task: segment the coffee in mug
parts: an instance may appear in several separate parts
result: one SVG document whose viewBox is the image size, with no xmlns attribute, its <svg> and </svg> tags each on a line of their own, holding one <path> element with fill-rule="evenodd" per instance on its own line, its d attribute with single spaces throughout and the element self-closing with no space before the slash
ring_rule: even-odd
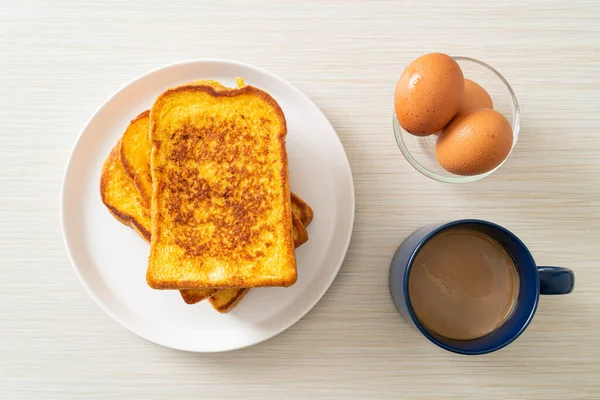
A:
<svg viewBox="0 0 600 400">
<path fill-rule="evenodd" d="M 472 340 L 489 334 L 502 325 L 510 315 L 519 293 L 519 276 L 513 260 L 504 247 L 493 238 L 477 230 L 459 226 L 448 228 L 436 234 L 425 243 L 415 256 L 408 278 L 408 295 L 413 312 L 422 326 L 432 333 L 454 340 Z"/>
</svg>

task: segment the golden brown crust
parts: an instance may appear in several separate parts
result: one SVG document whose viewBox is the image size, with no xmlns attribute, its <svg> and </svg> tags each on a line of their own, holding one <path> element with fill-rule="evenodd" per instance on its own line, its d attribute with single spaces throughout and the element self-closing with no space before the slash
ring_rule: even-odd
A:
<svg viewBox="0 0 600 400">
<path fill-rule="evenodd" d="M 124 168 L 128 175 L 135 181 L 139 179 L 136 174 L 134 168 L 130 164 L 128 158 L 123 153 L 123 146 L 121 146 L 120 154 L 120 158 Z M 134 118 L 130 122 L 128 128 L 132 125 L 144 118 L 148 118 L 151 110 L 145 110 L 139 114 Z"/>
<path fill-rule="evenodd" d="M 285 117 L 277 102 L 265 92 L 252 86 L 247 86 L 237 89 L 216 90 L 208 85 L 184 85 L 166 91 L 157 98 L 150 112 L 150 136 L 153 146 L 151 158 L 151 166 L 153 186 L 152 211 L 152 238 L 149 270 L 147 276 L 149 286 L 156 289 L 237 288 L 260 286 L 289 286 L 296 281 L 296 268 L 291 234 L 278 237 L 281 248 L 285 249 L 286 255 L 283 259 L 290 260 L 289 268 L 293 268 L 293 274 L 266 276 L 261 276 L 259 280 L 254 277 L 230 275 L 227 281 L 203 282 L 196 279 L 165 279 L 156 275 L 153 267 L 153 261 L 158 259 L 158 243 L 162 243 L 162 223 L 166 216 L 179 227 L 182 233 L 177 236 L 175 245 L 183 250 L 189 259 L 207 259 L 214 255 L 210 252 L 224 249 L 229 254 L 233 254 L 245 263 L 257 256 L 252 253 L 243 253 L 247 243 L 252 243 L 254 231 L 221 229 L 228 236 L 222 237 L 213 236 L 211 240 L 216 240 L 220 246 L 208 246 L 197 236 L 199 231 L 195 226 L 199 222 L 188 212 L 181 213 L 181 206 L 184 202 L 192 209 L 199 209 L 196 204 L 189 205 L 189 201 L 212 199 L 210 186 L 197 179 L 189 179 L 196 173 L 192 170 L 186 171 L 185 167 L 180 167 L 190 151 L 190 145 L 196 151 L 205 151 L 194 143 L 195 138 L 213 134 L 211 129 L 196 133 L 193 129 L 193 124 L 183 125 L 181 132 L 172 134 L 170 144 L 175 150 L 169 153 L 169 165 L 178 165 L 177 170 L 170 173 L 155 166 L 163 138 L 157 138 L 158 117 L 170 96 L 178 95 L 188 92 L 204 92 L 213 97 L 233 97 L 247 94 L 258 97 L 270 106 L 279 121 L 278 126 L 280 130 L 277 135 L 281 150 L 277 160 L 281 168 L 281 202 L 274 202 L 283 206 L 282 219 L 278 223 L 283 231 L 291 232 L 291 214 L 287 157 L 285 146 L 285 139 L 287 132 Z M 254 198 L 250 190 L 243 201 L 222 206 L 234 216 L 233 221 L 242 221 L 238 226 L 249 227 L 256 223 L 255 216 L 265 212 L 259 207 L 269 203 L 260 198 Z M 164 174 L 169 184 L 169 192 L 174 198 L 164 199 L 166 186 L 160 174 Z M 220 199 L 228 197 L 225 191 L 219 195 Z M 216 225 L 217 219 L 204 222 Z M 264 194 L 259 189 L 254 194 Z M 240 174 L 232 174 L 238 180 Z M 228 150 L 228 146 L 218 148 Z M 228 190 L 225 184 L 223 190 Z M 213 150 L 212 155 L 218 154 Z M 157 266 L 164 265 L 156 262 Z M 177 193 L 181 193 L 180 200 Z"/>
<path fill-rule="evenodd" d="M 171 95 L 188 91 L 198 91 L 207 93 L 214 97 L 231 97 L 238 96 L 242 94 L 252 94 L 256 95 L 269 104 L 274 109 L 284 128 L 280 134 L 280 138 L 285 139 L 287 132 L 287 126 L 285 116 L 280 106 L 269 94 L 258 88 L 248 85 L 238 88 L 234 88 L 216 89 L 212 86 L 199 84 L 188 84 L 166 90 L 157 98 L 150 111 L 151 122 L 150 131 L 150 136 L 153 146 L 160 147 L 160 142 L 156 137 L 156 126 L 153 122 L 152 114 L 163 105 L 165 99 Z M 283 150 L 285 153 L 285 142 L 283 142 L 284 147 Z"/>
<path fill-rule="evenodd" d="M 111 203 L 108 198 L 109 183 L 111 179 L 111 169 L 120 167 L 115 164 L 120 162 L 119 156 L 120 154 L 121 143 L 120 139 L 111 151 L 104 164 L 102 170 L 100 184 L 100 190 L 102 202 L 116 219 L 122 223 L 132 228 L 145 240 L 149 242 L 150 240 L 150 232 L 133 216 L 119 209 L 118 205 Z"/>
<path fill-rule="evenodd" d="M 311 207 L 303 200 L 298 196 L 294 192 L 290 192 L 292 209 L 299 217 L 302 223 L 306 227 L 308 227 L 312 221 L 314 217 L 314 213 Z"/>
<path fill-rule="evenodd" d="M 256 286 L 254 282 L 250 282 L 246 279 L 236 278 L 231 278 L 227 284 L 215 284 L 210 287 L 204 286 L 200 286 L 196 280 L 179 280 L 175 283 L 169 282 L 165 282 L 147 276 L 147 283 L 152 289 L 163 290 L 169 290 L 216 289 L 222 290 L 232 288 L 243 288 L 266 287 L 288 287 L 295 283 L 297 279 L 291 280 L 289 282 L 278 278 L 267 278 L 261 281 L 260 286 Z"/>
<path fill-rule="evenodd" d="M 131 228 L 143 239 L 148 243 L 150 243 L 150 232 L 145 229 L 142 225 L 138 223 L 136 219 L 127 215 L 122 213 L 115 208 L 107 206 L 108 210 L 114 218 L 123 224 Z"/>
<path fill-rule="evenodd" d="M 135 169 L 130 163 L 127 155 L 125 151 L 125 146 L 121 144 L 121 149 L 119 153 L 121 162 L 126 172 L 130 177 L 133 180 L 134 184 L 142 197 L 147 207 L 150 207 L 151 199 L 151 195 L 148 194 L 142 182 L 142 177 L 136 173 Z M 150 110 L 147 110 L 140 113 L 140 114 L 130 121 L 130 123 L 125 131 L 121 141 L 128 139 L 124 136 L 128 135 L 128 134 L 132 126 L 137 122 L 145 118 L 149 118 Z"/>
<path fill-rule="evenodd" d="M 194 290 L 181 290 L 180 293 L 184 301 L 188 304 L 195 304 L 200 302 L 212 296 L 217 293 L 218 289 L 198 289 Z"/>
<path fill-rule="evenodd" d="M 308 241 L 309 237 L 308 232 L 304 225 L 298 216 L 294 213 L 292 213 L 293 236 L 295 248 L 297 248 Z"/>
<path fill-rule="evenodd" d="M 234 291 L 236 292 L 229 294 L 229 290 L 223 291 L 226 292 L 226 296 L 213 296 L 208 299 L 214 309 L 223 314 L 227 313 L 237 306 L 250 290 L 251 289 L 245 288 L 247 289 L 240 289 Z"/>
</svg>

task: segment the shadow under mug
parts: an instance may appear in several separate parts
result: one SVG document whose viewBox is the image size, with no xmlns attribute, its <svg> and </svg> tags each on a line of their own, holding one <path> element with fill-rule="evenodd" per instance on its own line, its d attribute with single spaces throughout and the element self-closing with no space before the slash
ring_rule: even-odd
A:
<svg viewBox="0 0 600 400">
<path fill-rule="evenodd" d="M 536 311 L 540 294 L 567 294 L 573 291 L 575 277 L 570 269 L 559 267 L 538 267 L 525 244 L 515 235 L 506 229 L 496 224 L 480 220 L 467 219 L 446 223 L 429 225 L 419 229 L 406 238 L 396 251 L 391 262 L 389 277 L 390 292 L 396 308 L 406 321 L 421 332 L 432 342 L 440 347 L 459 354 L 472 355 L 489 353 L 501 349 L 515 340 L 528 326 Z M 458 226 L 479 231 L 494 239 L 504 247 L 513 259 L 519 278 L 519 291 L 512 313 L 502 325 L 492 332 L 482 337 L 470 340 L 454 340 L 438 335 L 422 326 L 413 312 L 408 295 L 408 281 L 411 268 L 416 255 L 428 240 L 445 229 Z"/>
</svg>

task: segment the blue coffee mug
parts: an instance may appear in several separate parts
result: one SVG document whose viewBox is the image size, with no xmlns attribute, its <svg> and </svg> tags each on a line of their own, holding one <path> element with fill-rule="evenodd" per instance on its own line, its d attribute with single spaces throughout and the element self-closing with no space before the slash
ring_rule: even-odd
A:
<svg viewBox="0 0 600 400">
<path fill-rule="evenodd" d="M 406 238 L 396 251 L 391 262 L 389 281 L 391 295 L 396 308 L 406 321 L 417 329 L 435 344 L 442 348 L 459 354 L 474 355 L 489 353 L 501 349 L 515 340 L 528 326 L 536 311 L 540 294 L 569 294 L 574 288 L 574 274 L 570 269 L 559 267 L 538 267 L 525 244 L 515 235 L 503 227 L 487 221 L 467 219 L 446 223 L 429 225 L 419 229 Z M 412 309 L 408 294 L 408 279 L 413 262 L 418 252 L 429 239 L 442 231 L 452 227 L 468 228 L 479 231 L 494 239 L 504 247 L 513 259 L 519 278 L 519 291 L 516 303 L 510 316 L 501 326 L 487 335 L 471 340 L 455 340 L 443 337 L 425 329 L 419 322 Z"/>
</svg>

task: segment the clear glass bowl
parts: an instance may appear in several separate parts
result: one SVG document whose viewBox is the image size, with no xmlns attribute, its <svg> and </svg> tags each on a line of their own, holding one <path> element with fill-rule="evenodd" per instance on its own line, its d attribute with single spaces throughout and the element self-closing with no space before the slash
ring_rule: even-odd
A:
<svg viewBox="0 0 600 400">
<path fill-rule="evenodd" d="M 482 174 L 470 176 L 463 176 L 450 173 L 440 166 L 435 155 L 435 145 L 438 135 L 432 135 L 421 137 L 409 134 L 400 126 L 394 112 L 393 119 L 393 124 L 396 140 L 404 156 L 413 167 L 426 176 L 439 181 L 449 183 L 464 183 L 477 181 L 491 174 L 499 168 L 506 160 L 493 170 Z M 453 57 L 458 63 L 463 71 L 464 77 L 472 80 L 484 88 L 491 96 L 495 110 L 504 115 L 511 124 L 513 131 L 513 141 L 511 153 L 518 140 L 520 125 L 520 113 L 517 99 L 511 87 L 502 75 L 492 67 L 476 59 L 465 57 Z"/>
</svg>

